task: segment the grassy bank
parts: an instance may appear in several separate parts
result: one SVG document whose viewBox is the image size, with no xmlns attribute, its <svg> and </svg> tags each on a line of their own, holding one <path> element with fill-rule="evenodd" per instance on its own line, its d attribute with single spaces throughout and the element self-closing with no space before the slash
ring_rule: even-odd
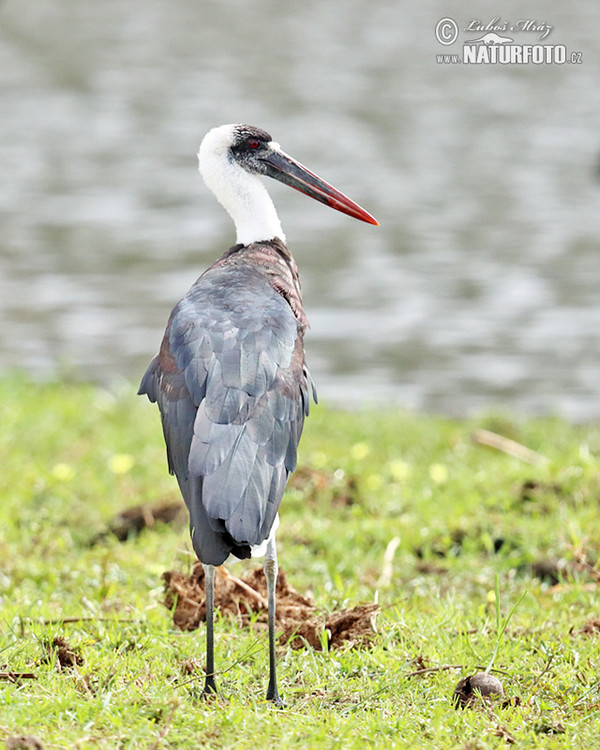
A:
<svg viewBox="0 0 600 750">
<path fill-rule="evenodd" d="M 600 698 L 600 603 L 597 563 L 600 546 L 600 431 L 596 426 L 574 427 L 553 419 L 528 421 L 495 415 L 464 422 L 392 412 L 345 412 L 315 407 L 301 443 L 300 468 L 284 497 L 279 535 L 280 564 L 294 588 L 309 595 L 324 613 L 376 599 L 381 607 L 370 646 L 326 650 L 279 648 L 279 675 L 287 709 L 280 711 L 265 703 L 267 643 L 262 627 L 242 628 L 223 616 L 217 623 L 216 643 L 221 699 L 213 705 L 199 700 L 204 631 L 178 632 L 163 602 L 163 571 L 190 571 L 192 560 L 185 519 L 152 527 L 122 542 L 105 531 L 116 514 L 134 505 L 174 502 L 178 497 L 174 480 L 167 475 L 158 412 L 128 386 L 116 394 L 81 385 L 34 385 L 18 378 L 0 380 L 0 573 L 1 621 L 0 738 L 34 734 L 48 747 L 108 748 L 353 747 L 497 748 L 515 741 L 520 748 L 597 747 Z M 491 665 L 505 687 L 505 700 L 455 711 L 451 696 L 459 678 Z M 535 451 L 532 463 L 472 439 L 483 428 Z M 71 658 L 61 660 L 52 641 L 61 637 Z M 257 561 L 229 566 L 235 576 Z"/>
</svg>

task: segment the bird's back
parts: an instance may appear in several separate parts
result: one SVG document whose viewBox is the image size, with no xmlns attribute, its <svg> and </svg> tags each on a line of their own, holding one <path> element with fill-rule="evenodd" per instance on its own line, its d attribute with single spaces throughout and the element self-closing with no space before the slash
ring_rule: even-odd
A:
<svg viewBox="0 0 600 750">
<path fill-rule="evenodd" d="M 303 311 L 296 265 L 285 245 L 277 239 L 245 246 L 235 246 L 201 276 L 172 312 L 159 353 L 152 361 L 142 381 L 139 391 L 158 403 L 162 418 L 170 471 L 176 475 L 189 511 L 194 549 L 202 562 L 219 565 L 232 553 L 242 558 L 270 535 L 288 476 L 296 467 L 296 450 L 308 410 L 311 380 L 304 362 L 303 337 L 307 322 Z"/>
</svg>

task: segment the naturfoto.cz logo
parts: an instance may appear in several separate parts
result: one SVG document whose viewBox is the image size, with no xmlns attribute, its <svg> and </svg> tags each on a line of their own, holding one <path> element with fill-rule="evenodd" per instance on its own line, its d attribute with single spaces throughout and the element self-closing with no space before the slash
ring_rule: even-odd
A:
<svg viewBox="0 0 600 750">
<path fill-rule="evenodd" d="M 496 18 L 487 23 L 472 18 L 462 31 L 466 33 L 477 33 L 476 37 L 464 39 L 461 53 L 451 52 L 436 55 L 437 64 L 562 64 L 569 63 L 580 64 L 583 60 L 583 52 L 569 52 L 564 44 L 550 44 L 544 43 L 554 28 L 544 21 L 540 23 L 533 19 L 520 19 L 513 23 Z M 435 37 L 440 44 L 447 47 L 457 42 L 460 32 L 457 22 L 451 18 L 442 18 L 437 23 L 435 29 Z M 535 43 L 523 43 L 515 39 L 516 35 L 524 33 L 536 34 Z"/>
</svg>

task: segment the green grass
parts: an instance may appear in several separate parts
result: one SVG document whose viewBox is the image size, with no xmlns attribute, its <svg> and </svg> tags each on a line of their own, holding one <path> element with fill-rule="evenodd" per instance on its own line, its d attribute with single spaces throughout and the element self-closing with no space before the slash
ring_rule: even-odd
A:
<svg viewBox="0 0 600 750">
<path fill-rule="evenodd" d="M 33 672 L 38 679 L 0 680 L 0 740 L 19 734 L 37 735 L 48 748 L 314 748 L 498 748 L 514 740 L 519 748 L 597 747 L 600 716 L 600 631 L 579 632 L 600 610 L 598 574 L 580 562 L 584 556 L 594 566 L 600 547 L 600 429 L 595 426 L 571 426 L 557 419 L 524 420 L 498 414 L 462 421 L 397 412 L 312 410 L 300 448 L 300 471 L 283 498 L 279 539 L 280 565 L 296 589 L 309 592 L 325 612 L 377 598 L 382 608 L 371 648 L 325 651 L 279 649 L 279 679 L 288 708 L 279 711 L 265 702 L 267 643 L 263 629 L 241 629 L 223 617 L 216 624 L 216 657 L 221 698 L 213 704 L 200 700 L 201 679 L 185 671 L 186 660 L 203 661 L 204 631 L 176 632 L 163 601 L 161 574 L 168 569 L 189 570 L 192 560 L 186 527 L 160 526 L 122 544 L 109 536 L 101 544 L 89 545 L 115 513 L 133 505 L 177 498 L 175 482 L 167 473 L 157 410 L 127 387 L 111 393 L 87 385 L 35 384 L 19 377 L 0 379 L 0 598 L 0 671 Z M 451 695 L 460 677 L 484 669 L 492 662 L 512 703 L 455 711 Z M 491 429 L 548 457 L 537 467 L 472 441 L 478 428 Z M 44 645 L 61 635 L 81 656 L 81 665 L 61 669 Z M 556 586 L 533 575 L 533 566 L 541 559 L 563 560 L 565 575 Z M 383 563 L 387 546 L 398 539 L 391 565 Z M 248 564 L 231 566 L 238 575 Z"/>
</svg>

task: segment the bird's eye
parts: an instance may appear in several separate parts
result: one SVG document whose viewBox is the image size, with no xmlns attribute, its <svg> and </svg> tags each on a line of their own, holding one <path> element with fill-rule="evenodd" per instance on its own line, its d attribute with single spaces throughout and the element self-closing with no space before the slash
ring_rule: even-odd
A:
<svg viewBox="0 0 600 750">
<path fill-rule="evenodd" d="M 258 140 L 253 139 L 249 141 L 249 144 L 250 148 L 254 149 L 258 149 L 260 144 Z"/>
</svg>

